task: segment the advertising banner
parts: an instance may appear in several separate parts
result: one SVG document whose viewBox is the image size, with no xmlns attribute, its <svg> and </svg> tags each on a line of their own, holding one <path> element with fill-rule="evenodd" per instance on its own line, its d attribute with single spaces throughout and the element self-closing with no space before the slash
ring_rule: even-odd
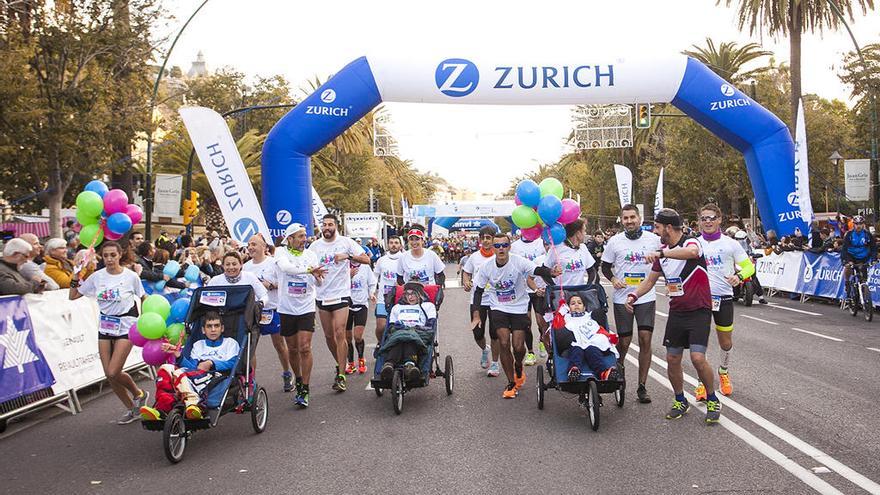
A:
<svg viewBox="0 0 880 495">
<path fill-rule="evenodd" d="M 805 252 L 801 255 L 802 263 L 802 274 L 798 281 L 796 292 L 835 299 L 844 297 L 845 287 L 842 278 L 843 269 L 839 253 L 820 254 Z"/>
<path fill-rule="evenodd" d="M 813 214 L 813 209 L 810 195 L 808 161 L 808 152 L 803 104 L 802 98 L 799 102 L 796 126 L 795 155 L 794 163 L 795 175 L 795 190 L 799 203 L 801 218 L 809 224 L 812 222 Z"/>
<path fill-rule="evenodd" d="M 21 296 L 0 297 L 0 402 L 5 402 L 51 386 L 56 382 L 52 371 L 35 339 L 34 325 L 31 320 L 28 305 Z"/>
<path fill-rule="evenodd" d="M 844 164 L 845 174 L 845 193 L 847 198 L 851 201 L 866 201 L 869 199 L 870 159 L 856 159 L 854 160 L 845 160 Z"/>
<path fill-rule="evenodd" d="M 182 192 L 183 176 L 178 174 L 156 174 L 154 197 L 155 198 L 154 215 L 159 216 L 180 216 L 181 212 L 181 196 Z"/>
<path fill-rule="evenodd" d="M 322 220 L 321 220 L 324 215 L 328 214 L 328 211 L 326 207 L 315 189 L 312 185 L 312 207 L 314 220 L 314 224 L 316 227 L 321 225 Z"/>
<path fill-rule="evenodd" d="M 384 213 L 346 213 L 343 218 L 345 235 L 352 238 L 372 238 L 383 239 L 384 222 Z"/>
<path fill-rule="evenodd" d="M 801 271 L 802 257 L 801 253 L 786 252 L 781 254 L 771 254 L 757 259 L 755 263 L 757 276 L 763 287 L 767 287 L 789 292 L 796 292 Z"/>
<path fill-rule="evenodd" d="M 663 179 L 664 181 L 664 168 L 661 168 L 658 178 L 658 182 L 655 197 L 654 212 L 655 216 L 658 211 L 664 208 Z"/>
<path fill-rule="evenodd" d="M 619 195 L 620 205 L 622 207 L 627 204 L 632 203 L 632 173 L 628 168 L 622 165 L 615 164 L 614 169 L 617 183 L 617 187 Z"/>
</svg>

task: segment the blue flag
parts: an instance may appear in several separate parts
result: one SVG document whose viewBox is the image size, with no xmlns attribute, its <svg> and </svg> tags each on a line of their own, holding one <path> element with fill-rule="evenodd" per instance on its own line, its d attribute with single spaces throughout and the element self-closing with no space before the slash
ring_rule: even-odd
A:
<svg viewBox="0 0 880 495">
<path fill-rule="evenodd" d="M 25 301 L 20 297 L 0 298 L 0 402 L 5 402 L 52 386 L 55 382 L 52 372 L 41 351 L 37 346 L 29 313 Z"/>
</svg>

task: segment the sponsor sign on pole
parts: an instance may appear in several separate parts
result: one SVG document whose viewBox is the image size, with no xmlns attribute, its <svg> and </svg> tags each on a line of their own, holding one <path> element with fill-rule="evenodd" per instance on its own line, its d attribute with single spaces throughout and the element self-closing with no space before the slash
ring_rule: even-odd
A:
<svg viewBox="0 0 880 495">
<path fill-rule="evenodd" d="M 866 201 L 869 199 L 870 179 L 870 159 L 855 159 L 853 160 L 845 160 L 844 164 L 845 176 L 845 193 L 847 198 L 851 201 Z"/>
<path fill-rule="evenodd" d="M 154 196 L 155 200 L 154 215 L 167 217 L 172 216 L 180 216 L 183 176 L 178 174 L 157 174 L 156 176 Z"/>
<path fill-rule="evenodd" d="M 812 223 L 813 211 L 810 194 L 808 164 L 808 159 L 805 121 L 802 98 L 799 102 L 796 126 L 795 155 L 794 167 L 795 173 L 795 189 L 799 202 L 801 217 L 808 224 Z"/>
<path fill-rule="evenodd" d="M 615 164 L 614 167 L 621 207 L 627 204 L 632 204 L 632 173 L 628 168 L 622 165 Z"/>
<path fill-rule="evenodd" d="M 201 107 L 186 107 L 179 110 L 203 169 L 219 205 L 228 229 L 233 238 L 241 243 L 246 243 L 250 237 L 261 232 L 266 239 L 273 239 L 264 217 L 234 140 L 224 119 L 220 114 L 210 109 Z M 282 209 L 276 212 L 278 223 L 286 226 L 293 220 L 290 211 Z"/>
<path fill-rule="evenodd" d="M 661 168 L 658 178 L 658 182 L 655 197 L 654 212 L 655 216 L 658 211 L 664 208 L 664 194 L 663 190 L 664 172 L 664 168 Z"/>
<path fill-rule="evenodd" d="M 321 225 L 321 223 L 323 216 L 329 213 L 327 209 L 314 187 L 312 185 L 312 206 L 314 221 L 314 225 L 317 226 Z"/>
</svg>

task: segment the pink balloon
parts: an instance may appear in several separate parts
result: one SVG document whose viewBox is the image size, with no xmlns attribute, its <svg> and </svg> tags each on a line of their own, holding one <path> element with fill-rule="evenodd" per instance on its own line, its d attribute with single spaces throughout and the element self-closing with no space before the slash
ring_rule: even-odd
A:
<svg viewBox="0 0 880 495">
<path fill-rule="evenodd" d="M 521 235 L 524 240 L 529 241 L 533 241 L 541 237 L 542 229 L 541 225 L 536 225 L 533 227 L 521 230 Z"/>
<path fill-rule="evenodd" d="M 558 222 L 562 224 L 567 224 L 577 219 L 580 215 L 580 206 L 577 201 L 567 198 L 562 200 L 562 211 L 560 216 Z"/>
<path fill-rule="evenodd" d="M 128 198 L 125 192 L 119 189 L 112 189 L 105 194 L 103 198 L 104 207 L 104 211 L 108 216 L 118 212 L 125 213 L 128 205 Z"/>
<path fill-rule="evenodd" d="M 141 335 L 137 328 L 136 321 L 130 328 L 128 335 L 130 342 L 135 346 L 139 347 L 143 347 L 149 340 Z"/>
<path fill-rule="evenodd" d="M 128 204 L 124 212 L 130 217 L 133 225 L 138 223 L 142 220 L 143 216 L 143 210 L 138 205 L 134 204 Z"/>
<path fill-rule="evenodd" d="M 515 195 L 515 196 L 514 200 L 516 205 L 519 206 L 523 204 L 520 200 L 518 196 Z"/>
<path fill-rule="evenodd" d="M 125 234 L 117 234 L 109 230 L 109 229 L 104 221 L 102 224 L 102 229 L 104 233 L 104 239 L 114 241 L 121 239 Z"/>
<path fill-rule="evenodd" d="M 142 356 L 145 363 L 154 366 L 158 366 L 165 363 L 166 357 L 165 353 L 161 347 L 164 340 L 161 339 L 157 340 L 148 340 L 143 346 Z"/>
</svg>

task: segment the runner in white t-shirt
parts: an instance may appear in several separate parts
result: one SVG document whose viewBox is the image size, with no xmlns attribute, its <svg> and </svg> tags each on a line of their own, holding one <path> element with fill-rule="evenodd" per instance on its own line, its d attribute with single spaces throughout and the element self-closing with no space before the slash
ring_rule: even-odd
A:
<svg viewBox="0 0 880 495">
<path fill-rule="evenodd" d="M 443 286 L 445 282 L 445 264 L 434 251 L 425 249 L 425 236 L 423 228 L 414 224 L 407 234 L 410 249 L 404 252 L 398 263 L 397 274 L 397 285 L 403 285 L 408 282 L 416 281 L 424 285 L 438 285 Z"/>
<path fill-rule="evenodd" d="M 532 308 L 535 314 L 538 331 L 539 345 L 539 352 L 541 358 L 546 358 L 547 354 L 546 350 L 550 345 L 550 336 L 548 332 L 549 324 L 543 316 L 547 313 L 546 294 L 547 283 L 540 277 L 531 277 L 535 287 L 534 294 L 531 296 Z M 543 266 L 547 256 L 546 253 L 536 258 L 533 262 L 539 266 Z M 550 247 L 549 243 L 542 241 L 546 250 Z"/>
<path fill-rule="evenodd" d="M 526 333 L 526 341 L 527 353 L 523 363 L 527 366 L 531 366 L 536 364 L 537 358 L 533 350 L 533 336 L 531 322 L 533 314 L 536 321 L 540 320 L 544 317 L 540 310 L 543 306 L 543 298 L 539 301 L 533 290 L 529 287 L 528 291 L 530 299 L 529 306 L 530 315 L 529 316 L 530 323 Z M 521 238 L 512 243 L 510 253 L 521 256 L 533 262 L 539 257 L 545 255 L 546 251 L 541 240 L 526 241 Z M 541 358 L 546 357 L 546 351 L 542 343 L 539 342 L 539 354 Z"/>
<path fill-rule="evenodd" d="M 472 321 L 477 316 L 480 323 L 471 327 L 475 341 L 481 351 L 480 366 L 487 370 L 487 377 L 498 377 L 501 371 L 499 362 L 500 348 L 497 335 L 491 325 L 487 327 L 489 312 L 488 294 L 484 293 L 478 301 L 475 294 L 471 297 L 470 306 L 470 317 Z M 480 249 L 474 252 L 468 257 L 462 272 L 462 286 L 466 292 L 470 292 L 473 287 L 473 281 L 482 266 L 494 257 L 493 243 L 494 237 L 497 232 L 495 228 L 487 225 L 482 227 L 479 232 Z M 486 345 L 486 331 L 488 327 L 491 345 Z M 489 359 L 491 351 L 491 364 Z"/>
<path fill-rule="evenodd" d="M 554 278 L 554 285 L 573 286 L 595 283 L 597 282 L 596 271 L 594 267 L 595 259 L 584 244 L 585 235 L 585 220 L 578 218 L 565 226 L 566 236 L 564 243 L 550 247 L 547 252 L 547 256 L 544 265 L 551 268 L 558 266 L 562 269 L 562 275 Z"/>
<path fill-rule="evenodd" d="M 144 300 L 146 296 L 138 274 L 120 265 L 122 250 L 119 244 L 113 241 L 107 241 L 101 245 L 100 252 L 106 267 L 93 273 L 80 283 L 79 274 L 94 254 L 91 250 L 83 259 L 83 263 L 75 267 L 69 290 L 69 299 L 74 300 L 84 296 L 96 298 L 100 312 L 99 319 L 98 339 L 99 355 L 105 375 L 114 392 L 127 410 L 116 423 L 127 424 L 139 419 L 139 409 L 146 404 L 149 394 L 139 388 L 123 368 L 132 347 L 128 334 L 139 315 L 137 300 Z"/>
<path fill-rule="evenodd" d="M 376 261 L 374 269 L 374 276 L 377 281 L 377 286 L 373 289 L 378 292 L 376 296 L 377 300 L 375 309 L 376 329 L 376 334 L 377 342 L 381 342 L 382 336 L 384 332 L 387 320 L 387 311 L 385 303 L 385 297 L 395 291 L 397 286 L 397 267 L 399 259 L 402 257 L 402 243 L 400 237 L 396 236 L 392 236 L 387 239 L 388 245 L 388 249 L 386 253 Z"/>
<path fill-rule="evenodd" d="M 345 370 L 345 374 L 352 374 L 356 371 L 360 374 L 366 373 L 366 365 L 364 355 L 364 341 L 363 336 L 368 315 L 370 301 L 376 303 L 376 297 L 373 289 L 376 285 L 376 280 L 373 272 L 368 264 L 351 264 L 351 293 L 352 301 L 346 326 L 347 352 L 348 363 Z M 354 360 L 354 352 L 356 348 L 358 356 L 357 364 Z"/>
<path fill-rule="evenodd" d="M 224 273 L 216 276 L 210 279 L 207 286 L 225 286 L 234 285 L 238 286 L 249 285 L 253 287 L 255 300 L 261 303 L 261 309 L 268 301 L 268 291 L 261 281 L 252 273 L 243 271 L 242 259 L 240 254 L 235 251 L 229 251 L 223 255 L 222 262 Z"/>
<path fill-rule="evenodd" d="M 625 373 L 625 358 L 633 337 L 633 319 L 638 327 L 639 360 L 637 396 L 640 403 L 650 403 L 651 399 L 645 388 L 652 355 L 651 342 L 654 325 L 656 306 L 656 293 L 653 287 L 635 302 L 632 313 L 626 309 L 627 295 L 635 290 L 651 271 L 652 263 L 647 262 L 647 256 L 658 251 L 661 245 L 659 236 L 641 229 L 642 220 L 636 205 L 628 204 L 621 207 L 620 216 L 624 230 L 608 240 L 601 258 L 601 270 L 614 287 L 613 308 L 616 330 L 619 336 L 617 347 L 620 370 Z"/>
<path fill-rule="evenodd" d="M 314 253 L 305 249 L 306 235 L 306 227 L 298 223 L 292 223 L 286 229 L 282 246 L 277 249 L 275 255 L 277 269 L 278 305 L 277 311 L 280 315 L 280 332 L 288 346 L 291 361 L 297 368 L 295 405 L 305 408 L 309 406 L 309 386 L 313 360 L 312 351 L 312 339 L 315 329 L 315 287 L 321 285 L 327 272 L 320 264 Z"/>
<path fill-rule="evenodd" d="M 508 384 L 502 394 L 504 398 L 515 398 L 526 378 L 523 368 L 523 359 L 525 355 L 525 331 L 529 323 L 528 312 L 529 297 L 527 290 L 530 281 L 529 277 L 537 275 L 549 277 L 553 274 L 560 275 L 561 269 L 557 268 L 552 271 L 546 267 L 539 267 L 529 260 L 509 253 L 510 239 L 506 233 L 496 233 L 493 245 L 495 256 L 482 266 L 474 280 L 475 298 L 482 298 L 484 291 L 489 297 L 490 315 L 490 324 L 498 335 L 502 368 L 508 379 Z M 479 315 L 472 318 L 472 326 L 479 325 Z M 514 349 L 511 354 L 511 343 Z"/>
<path fill-rule="evenodd" d="M 351 302 L 351 278 L 349 263 L 353 261 L 364 264 L 370 264 L 369 256 L 363 248 L 351 239 L 337 234 L 338 220 L 335 215 L 327 214 L 322 219 L 321 232 L 322 236 L 310 245 L 308 249 L 316 255 L 321 266 L 327 268 L 327 273 L 322 284 L 317 289 L 317 302 L 318 312 L 328 348 L 336 359 L 337 367 L 333 389 L 342 392 L 347 388 L 345 375 L 343 371 L 347 356 L 347 342 L 345 336 L 345 330 Z"/>
<path fill-rule="evenodd" d="M 280 316 L 277 310 L 277 302 L 278 298 L 276 265 L 275 258 L 269 255 L 269 247 L 262 235 L 258 233 L 251 237 L 248 242 L 247 249 L 251 259 L 244 264 L 243 271 L 253 273 L 268 291 L 268 299 L 262 310 L 259 326 L 261 335 L 269 335 L 278 356 L 282 369 L 283 392 L 291 392 L 294 387 L 294 373 L 299 377 L 298 361 L 290 361 L 290 352 L 286 343 L 280 332 Z"/>
</svg>

